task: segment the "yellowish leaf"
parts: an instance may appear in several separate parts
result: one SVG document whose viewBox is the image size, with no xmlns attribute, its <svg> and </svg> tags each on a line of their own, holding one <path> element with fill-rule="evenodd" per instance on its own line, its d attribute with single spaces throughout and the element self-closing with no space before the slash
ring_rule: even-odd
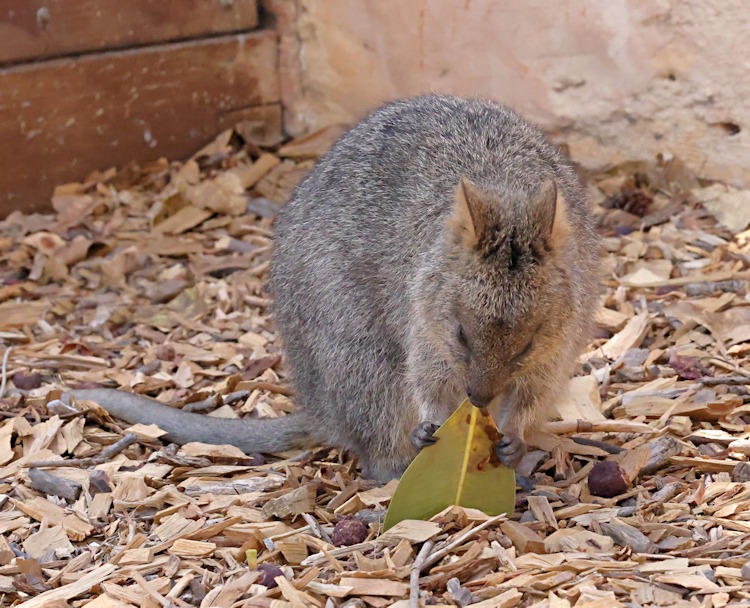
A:
<svg viewBox="0 0 750 608">
<path fill-rule="evenodd" d="M 501 436 L 490 414 L 471 405 L 467 399 L 435 433 L 438 440 L 434 445 L 424 448 L 405 472 L 391 501 L 384 524 L 384 531 L 405 519 L 420 520 L 428 519 L 451 505 L 456 505 L 478 509 L 489 515 L 512 513 L 515 505 L 515 475 L 513 470 L 501 465 L 493 448 Z"/>
</svg>

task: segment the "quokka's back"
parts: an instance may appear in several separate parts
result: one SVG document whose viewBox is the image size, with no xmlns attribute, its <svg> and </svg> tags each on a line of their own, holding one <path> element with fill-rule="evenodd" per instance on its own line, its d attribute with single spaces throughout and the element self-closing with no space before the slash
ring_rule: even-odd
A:
<svg viewBox="0 0 750 608">
<path fill-rule="evenodd" d="M 596 241 L 587 203 L 573 171 L 541 133 L 509 108 L 482 101 L 440 96 L 428 96 L 387 104 L 344 135 L 301 183 L 277 219 L 272 279 L 276 318 L 299 395 L 297 400 L 311 419 L 310 431 L 323 441 L 353 449 L 382 478 L 398 472 L 416 451 L 408 431 L 431 417 L 444 418 L 475 385 L 489 399 L 494 389 L 519 393 L 535 384 L 521 377 L 516 389 L 508 383 L 516 373 L 505 358 L 491 354 L 542 329 L 534 309 L 559 316 L 553 345 L 551 331 L 544 338 L 549 353 L 568 356 L 572 362 L 586 339 L 596 280 Z M 472 326 L 475 357 L 492 360 L 475 362 L 474 373 L 456 337 L 458 325 L 464 334 Z M 457 186 L 463 181 L 471 185 L 466 216 L 457 205 Z M 522 419 L 541 408 L 536 396 L 529 394 Z M 487 318 L 496 318 L 500 333 L 486 330 Z M 459 224 L 468 220 L 471 236 L 467 242 Z M 564 361 L 559 367 L 568 375 L 572 366 Z M 504 376 L 508 382 L 481 377 Z"/>
</svg>

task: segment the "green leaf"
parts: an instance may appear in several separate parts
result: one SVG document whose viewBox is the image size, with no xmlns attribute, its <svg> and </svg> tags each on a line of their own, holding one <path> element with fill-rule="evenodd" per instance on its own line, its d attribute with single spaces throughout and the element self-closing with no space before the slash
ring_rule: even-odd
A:
<svg viewBox="0 0 750 608">
<path fill-rule="evenodd" d="M 423 449 L 406 470 L 391 501 L 384 523 L 384 532 L 400 521 L 407 519 L 427 520 L 447 507 L 454 505 L 478 509 L 489 515 L 513 512 L 515 505 L 515 472 L 499 463 L 494 447 L 501 435 L 488 411 L 473 407 L 467 399 L 436 432 L 437 442 Z"/>
</svg>

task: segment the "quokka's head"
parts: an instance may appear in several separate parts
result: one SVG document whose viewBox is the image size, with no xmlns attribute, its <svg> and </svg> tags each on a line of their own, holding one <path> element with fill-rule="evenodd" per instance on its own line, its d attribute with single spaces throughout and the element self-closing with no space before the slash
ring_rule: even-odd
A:
<svg viewBox="0 0 750 608">
<path fill-rule="evenodd" d="M 440 321 L 434 325 L 436 335 L 453 368 L 458 371 L 470 401 L 477 406 L 486 406 L 496 398 L 509 397 L 517 377 L 566 354 L 563 346 L 577 325 L 572 321 L 575 305 L 568 266 L 575 263 L 575 250 L 570 241 L 572 235 L 567 203 L 553 178 L 543 179 L 535 186 L 520 188 L 484 188 L 463 177 L 456 188 L 453 209 L 446 228 L 446 271 L 433 312 Z"/>
</svg>

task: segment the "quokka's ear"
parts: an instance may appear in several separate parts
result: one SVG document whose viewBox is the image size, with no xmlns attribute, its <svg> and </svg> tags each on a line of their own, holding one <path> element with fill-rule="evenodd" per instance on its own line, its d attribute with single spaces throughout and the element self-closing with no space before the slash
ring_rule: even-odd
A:
<svg viewBox="0 0 750 608">
<path fill-rule="evenodd" d="M 488 227 L 487 209 L 483 194 L 472 181 L 465 177 L 462 177 L 456 187 L 454 195 L 454 205 L 453 212 L 449 218 L 448 223 L 450 227 L 461 239 L 465 246 L 475 248 L 479 245 L 486 234 Z"/>
<path fill-rule="evenodd" d="M 549 245 L 553 248 L 560 246 L 567 238 L 570 232 L 570 226 L 567 214 L 567 204 L 563 195 L 556 186 L 554 180 L 550 179 L 544 185 L 541 190 L 538 200 L 538 207 L 540 210 L 540 218 L 542 225 L 541 233 Z"/>
</svg>

